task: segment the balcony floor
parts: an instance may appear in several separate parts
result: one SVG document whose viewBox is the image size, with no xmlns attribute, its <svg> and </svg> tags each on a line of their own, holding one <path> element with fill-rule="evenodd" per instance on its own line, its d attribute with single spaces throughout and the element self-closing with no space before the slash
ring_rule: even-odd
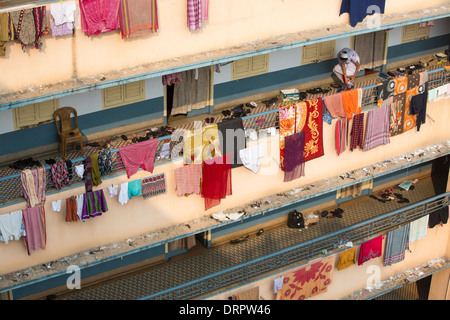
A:
<svg viewBox="0 0 450 320">
<path fill-rule="evenodd" d="M 393 192 L 400 193 L 411 202 L 398 204 L 397 199 L 384 203 L 378 201 L 368 196 L 363 196 L 339 205 L 344 211 L 341 218 L 320 218 L 318 223 L 305 229 L 294 229 L 284 226 L 266 231 L 261 236 L 251 235 L 246 241 L 236 244 L 229 244 L 207 249 L 198 245 L 186 253 L 173 258 L 166 263 L 137 272 L 73 292 L 60 295 L 55 299 L 68 300 L 130 300 L 140 298 L 234 266 L 281 250 L 309 240 L 323 236 L 364 221 L 426 199 L 436 195 L 431 177 L 421 179 L 415 185 L 414 190 L 407 191 L 393 188 Z"/>
</svg>

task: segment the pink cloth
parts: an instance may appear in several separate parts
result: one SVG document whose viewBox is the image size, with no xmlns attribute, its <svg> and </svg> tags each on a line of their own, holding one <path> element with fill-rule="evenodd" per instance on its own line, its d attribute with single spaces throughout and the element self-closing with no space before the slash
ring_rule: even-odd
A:
<svg viewBox="0 0 450 320">
<path fill-rule="evenodd" d="M 336 118 L 338 117 L 345 118 L 346 116 L 344 108 L 342 99 L 342 95 L 339 93 L 323 97 L 324 102 L 326 107 L 330 114 L 332 118 Z"/>
<path fill-rule="evenodd" d="M 27 249 L 28 255 L 31 255 L 32 251 L 35 251 L 39 249 L 45 249 L 46 241 L 46 233 L 45 212 L 43 207 L 39 206 L 36 206 L 23 210 L 23 223 L 26 234 L 24 238 Z"/>
<path fill-rule="evenodd" d="M 118 29 L 119 25 L 119 14 L 118 16 L 120 1 L 118 0 L 79 0 L 81 27 L 82 31 L 87 33 L 88 36 L 94 34 L 96 35 L 100 33 L 107 32 Z"/>
<path fill-rule="evenodd" d="M 208 20 L 209 0 L 187 0 L 187 23 L 190 30 L 196 30 L 202 27 L 202 21 Z"/>
<path fill-rule="evenodd" d="M 175 181 L 175 189 L 177 192 L 177 196 L 183 196 L 187 194 L 192 194 L 194 193 L 199 195 L 201 192 L 202 168 L 202 164 L 190 164 L 174 169 Z"/>
<path fill-rule="evenodd" d="M 128 178 L 137 172 L 139 168 L 149 172 L 153 172 L 154 166 L 154 160 L 157 146 L 158 142 L 158 138 L 149 140 L 122 147 L 119 148 L 119 153 L 122 159 L 123 164 L 126 170 Z"/>
</svg>

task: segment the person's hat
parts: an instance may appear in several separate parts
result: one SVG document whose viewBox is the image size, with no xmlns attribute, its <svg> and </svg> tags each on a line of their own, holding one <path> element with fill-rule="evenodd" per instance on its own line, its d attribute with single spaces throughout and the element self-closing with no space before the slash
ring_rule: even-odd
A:
<svg viewBox="0 0 450 320">
<path fill-rule="evenodd" d="M 341 59 L 348 59 L 348 55 L 346 51 L 341 52 L 341 56 L 340 54 Z"/>
</svg>

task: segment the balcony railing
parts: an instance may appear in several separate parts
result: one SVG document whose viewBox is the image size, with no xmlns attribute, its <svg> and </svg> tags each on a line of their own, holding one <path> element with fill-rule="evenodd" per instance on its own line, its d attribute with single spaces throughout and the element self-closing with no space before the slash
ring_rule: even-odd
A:
<svg viewBox="0 0 450 320">
<path fill-rule="evenodd" d="M 306 263 L 312 259 L 323 256 L 323 250 L 331 251 L 350 241 L 354 244 L 360 243 L 398 227 L 404 225 L 449 205 L 449 199 L 450 191 L 394 211 L 387 213 L 340 230 L 296 245 L 276 252 L 235 266 L 165 290 L 142 297 L 138 300 L 185 300 L 203 296 L 214 291 L 226 288 L 228 285 L 245 284 L 255 280 L 260 276 L 268 272 L 282 268 L 294 263 Z"/>
<path fill-rule="evenodd" d="M 16 173 L 8 176 L 0 177 L 0 207 L 6 206 L 23 200 L 21 186 L 20 173 Z M 252 115 L 242 117 L 243 124 L 245 129 L 260 131 L 272 127 L 279 128 L 278 123 L 278 109 L 274 109 Z M 428 71 L 429 76 L 428 85 L 429 90 L 450 82 L 450 77 L 443 67 L 437 69 Z M 377 85 L 375 84 L 363 88 L 362 107 L 363 111 L 376 107 L 376 103 Z M 110 150 L 112 158 L 116 160 L 112 164 L 112 173 L 108 173 L 108 177 L 120 174 L 125 171 L 124 167 L 117 148 Z M 155 157 L 155 165 L 162 165 L 171 162 L 172 158 L 159 160 L 161 151 L 163 144 L 170 141 L 172 136 L 168 135 L 158 138 L 159 141 Z M 51 179 L 50 166 L 45 166 L 47 176 L 46 193 L 49 194 L 57 192 Z M 78 186 L 85 182 L 73 172 L 70 175 L 70 184 L 73 186 Z M 84 157 L 72 159 L 72 167 L 84 163 Z"/>
</svg>

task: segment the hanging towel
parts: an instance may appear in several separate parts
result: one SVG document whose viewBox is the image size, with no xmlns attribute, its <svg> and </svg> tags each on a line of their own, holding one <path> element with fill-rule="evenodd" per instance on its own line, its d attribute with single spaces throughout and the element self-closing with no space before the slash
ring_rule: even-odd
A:
<svg viewBox="0 0 450 320">
<path fill-rule="evenodd" d="M 31 169 L 26 169 L 21 172 L 22 193 L 27 202 L 27 207 L 33 207 L 39 205 L 44 204 L 46 199 L 45 193 L 46 179 L 46 172 L 44 166 L 39 168 L 30 170 Z"/>
<path fill-rule="evenodd" d="M 0 234 L 3 242 L 7 244 L 11 240 L 19 240 L 21 237 L 26 235 L 23 225 L 23 217 L 22 210 L 18 210 L 10 213 L 0 215 Z"/>
<path fill-rule="evenodd" d="M 202 164 L 190 164 L 181 167 L 174 170 L 175 182 L 175 189 L 177 192 L 177 196 L 182 196 L 190 194 L 195 194 L 200 195 L 201 191 L 202 169 Z"/>
<path fill-rule="evenodd" d="M 345 114 L 348 119 L 352 119 L 354 113 L 355 114 L 360 114 L 361 112 L 361 106 L 359 97 L 360 97 L 362 89 L 352 89 L 354 90 L 349 90 L 340 92 L 342 98 L 343 106 L 345 113 Z"/>
<path fill-rule="evenodd" d="M 76 196 L 76 200 L 77 216 L 79 220 L 84 221 L 84 219 L 82 217 L 83 212 L 84 198 L 84 194 L 81 194 Z"/>
<path fill-rule="evenodd" d="M 23 222 L 26 234 L 24 238 L 28 254 L 29 256 L 34 251 L 41 249 L 45 249 L 46 243 L 46 224 L 44 206 L 36 206 L 23 210 Z"/>
<path fill-rule="evenodd" d="M 376 13 L 384 14 L 385 6 L 385 0 L 342 0 L 340 11 L 340 16 L 344 13 L 348 13 L 350 20 L 350 24 L 353 28 L 360 22 L 364 20 L 366 16 Z"/>
<path fill-rule="evenodd" d="M 51 165 L 51 176 L 54 186 L 57 190 L 60 190 L 63 186 L 64 185 L 68 186 L 69 184 L 69 174 L 66 162 L 62 161 Z"/>
<path fill-rule="evenodd" d="M 240 157 L 243 164 L 246 168 L 254 172 L 255 173 L 257 173 L 260 167 L 260 158 L 264 157 L 265 155 L 267 146 L 266 143 L 260 143 L 260 144 L 247 148 L 240 150 Z"/>
<path fill-rule="evenodd" d="M 338 157 L 342 152 L 344 152 L 345 151 L 348 145 L 348 132 L 349 120 L 348 118 L 345 118 L 337 120 L 335 130 L 335 144 Z"/>
<path fill-rule="evenodd" d="M 201 28 L 203 21 L 208 20 L 209 0 L 187 0 L 187 25 L 190 31 L 195 30 Z"/>
<path fill-rule="evenodd" d="M 119 0 L 79 0 L 80 14 L 81 26 L 81 30 L 91 36 L 92 34 L 97 35 L 101 33 L 108 32 L 115 30 L 119 27 L 119 17 L 118 13 L 120 2 Z"/>
<path fill-rule="evenodd" d="M 386 237 L 385 248 L 384 260 L 383 265 L 386 266 L 394 264 L 403 261 L 405 258 L 405 251 L 409 249 L 409 230 L 410 225 L 408 224 L 387 233 Z"/>
<path fill-rule="evenodd" d="M 377 237 L 361 244 L 359 254 L 358 261 L 358 265 L 362 265 L 363 263 L 368 261 L 374 258 L 380 257 L 382 253 L 382 244 L 383 236 L 379 236 Z"/>
<path fill-rule="evenodd" d="M 99 156 L 97 153 L 94 153 L 90 154 L 91 176 L 91 181 L 93 186 L 97 186 L 101 184 L 102 183 L 100 171 L 98 163 Z"/>
<path fill-rule="evenodd" d="M 69 22 L 74 22 L 75 20 L 74 14 L 76 9 L 75 1 L 64 1 L 66 2 L 56 3 L 51 5 L 50 8 L 50 12 L 53 19 L 55 23 L 55 25 L 60 25 Z"/>
<path fill-rule="evenodd" d="M 157 0 L 120 0 L 119 13 L 119 20 L 122 37 L 122 39 L 143 36 L 157 32 L 159 27 L 158 22 Z"/>
<path fill-rule="evenodd" d="M 129 198 L 128 193 L 128 182 L 127 182 L 120 184 L 120 191 L 118 197 L 118 201 L 123 205 L 127 203 Z"/>
<path fill-rule="evenodd" d="M 350 150 L 352 151 L 358 147 L 363 150 L 364 136 L 364 113 L 361 113 L 354 116 L 352 122 L 351 137 L 350 146 Z"/>
<path fill-rule="evenodd" d="M 78 221 L 77 208 L 76 197 L 72 196 L 68 198 L 66 198 L 66 216 L 65 221 L 68 222 L 74 222 Z"/>
<path fill-rule="evenodd" d="M 291 181 L 305 175 L 305 162 L 304 158 L 305 138 L 305 134 L 302 130 L 302 132 L 293 134 L 293 135 L 285 137 L 284 167 L 284 182 Z"/>
<path fill-rule="evenodd" d="M 158 139 L 149 139 L 151 140 L 144 141 L 130 145 L 118 148 L 122 161 L 127 173 L 127 177 L 129 178 L 138 171 L 139 167 L 148 172 L 153 172 L 154 166 L 154 162 L 156 150 L 158 143 Z"/>
<path fill-rule="evenodd" d="M 166 189 L 165 182 L 165 176 L 163 172 L 159 174 L 148 177 L 143 178 L 142 181 L 142 188 L 141 186 L 142 191 L 143 199 L 147 199 L 150 197 L 160 194 L 165 193 Z"/>
<path fill-rule="evenodd" d="M 220 141 L 221 154 L 226 154 L 230 153 L 232 162 L 231 164 L 231 168 L 239 167 L 243 165 L 239 156 L 239 151 L 246 148 L 246 140 L 244 128 L 242 120 L 240 117 L 234 119 L 220 122 L 217 125 Z"/>
<path fill-rule="evenodd" d="M 57 201 L 52 201 L 52 211 L 55 212 L 59 212 L 61 209 L 61 200 L 55 200 Z"/>
<path fill-rule="evenodd" d="M 84 164 L 81 164 L 74 167 L 75 172 L 79 178 L 83 178 L 84 176 Z"/>
<path fill-rule="evenodd" d="M 373 109 L 368 112 L 366 128 L 366 132 L 364 138 L 364 143 L 363 150 L 365 151 L 370 150 L 378 146 L 390 143 L 389 126 L 390 109 L 390 105 L 385 105 L 384 107 L 378 108 Z"/>
<path fill-rule="evenodd" d="M 430 213 L 429 216 L 428 226 L 429 228 L 433 228 L 437 225 L 442 225 L 447 223 L 448 221 L 450 210 L 450 206 L 445 206 L 442 208 L 437 210 Z"/>
<path fill-rule="evenodd" d="M 342 270 L 347 268 L 354 264 L 356 264 L 356 247 L 352 247 L 352 248 L 340 253 L 339 261 L 337 267 L 338 270 Z"/>
<path fill-rule="evenodd" d="M 128 182 L 128 198 L 132 200 L 133 196 L 141 196 L 142 194 L 142 184 L 141 179 L 139 179 L 132 181 Z"/>
<path fill-rule="evenodd" d="M 426 215 L 410 223 L 410 227 L 409 228 L 410 231 L 409 236 L 409 243 L 412 243 L 418 240 L 420 240 L 426 237 L 428 226 L 429 215 Z"/>
<path fill-rule="evenodd" d="M 326 109 L 328 110 L 332 118 L 342 117 L 342 118 L 346 117 L 342 99 L 342 96 L 339 92 L 335 94 L 323 97 Z"/>
<path fill-rule="evenodd" d="M 201 194 L 204 199 L 205 205 L 205 211 L 212 207 L 219 205 L 221 200 L 227 196 L 232 194 L 231 165 L 231 155 L 227 154 L 219 157 L 217 157 L 204 161 L 202 170 L 202 187 Z"/>
</svg>

